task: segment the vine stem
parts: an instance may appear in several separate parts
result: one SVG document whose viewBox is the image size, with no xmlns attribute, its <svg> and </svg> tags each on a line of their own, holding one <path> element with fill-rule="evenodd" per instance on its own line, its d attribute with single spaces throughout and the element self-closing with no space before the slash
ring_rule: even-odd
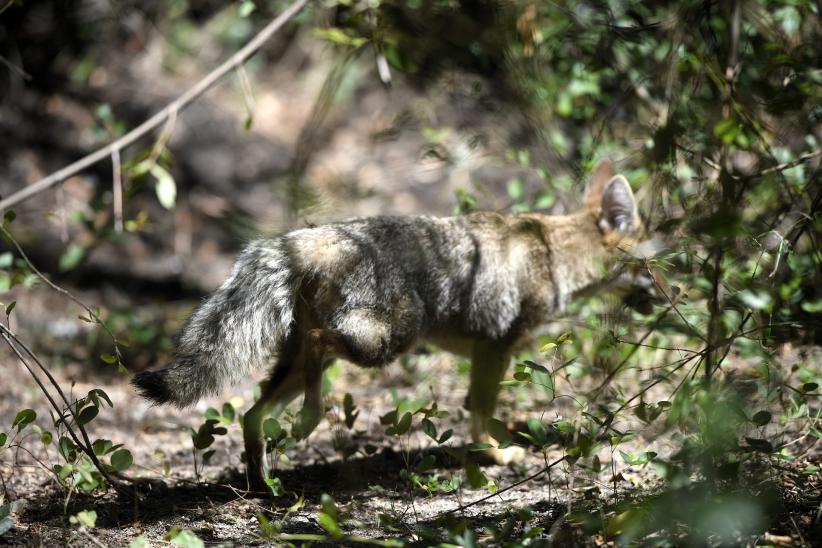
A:
<svg viewBox="0 0 822 548">
<path fill-rule="evenodd" d="M 9 208 L 49 188 L 71 176 L 109 157 L 130 145 L 165 122 L 198 98 L 225 75 L 241 66 L 267 42 L 273 35 L 302 10 L 309 0 L 295 0 L 292 4 L 266 26 L 241 49 L 159 112 L 122 137 L 73 163 L 19 190 L 8 197 L 0 201 L 0 210 Z"/>
<path fill-rule="evenodd" d="M 125 493 L 131 492 L 118 479 L 111 475 L 95 454 L 91 442 L 85 429 L 79 421 L 76 413 L 68 399 L 53 376 L 29 347 L 22 342 L 15 334 L 0 322 L 0 330 L 6 342 L 18 358 L 24 365 L 59 416 L 64 419 L 65 414 L 46 387 L 25 358 L 18 347 L 22 348 L 49 380 L 65 404 L 68 412 L 72 418 L 83 439 L 81 440 L 67 421 L 63 420 L 64 425 L 76 444 L 89 458 L 101 474 L 118 492 Z"/>
<path fill-rule="evenodd" d="M 506 487 L 488 495 L 484 496 L 469 503 L 453 508 L 442 513 L 437 516 L 438 519 L 454 513 L 463 511 L 466 509 L 485 502 L 521 485 L 531 481 L 550 470 L 557 465 L 566 460 L 566 456 L 562 456 L 541 468 L 540 470 Z"/>
</svg>

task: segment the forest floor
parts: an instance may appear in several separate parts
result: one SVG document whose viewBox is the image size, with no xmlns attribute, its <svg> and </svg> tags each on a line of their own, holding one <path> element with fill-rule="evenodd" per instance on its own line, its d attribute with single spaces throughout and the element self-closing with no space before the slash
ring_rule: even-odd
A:
<svg viewBox="0 0 822 548">
<path fill-rule="evenodd" d="M 646 423 L 625 412 L 614 426 L 633 435 L 612 448 L 605 442 L 594 451 L 600 468 L 592 470 L 592 458 L 544 469 L 564 454 L 561 447 L 529 448 L 523 460 L 508 466 L 482 465 L 498 493 L 469 487 L 464 463 L 445 454 L 421 428 L 418 414 L 407 435 L 390 436 L 378 419 L 396 407 L 436 404 L 450 415 L 435 422 L 439 433 L 454 430 L 445 447 L 466 448 L 469 420 L 463 408 L 468 382 L 464 361 L 426 347 L 382 370 L 362 370 L 345 363 L 334 367 L 325 418 L 311 437 L 286 450 L 273 472 L 286 492 L 273 500 L 245 492 L 242 435 L 236 419 L 211 447 L 216 451 L 205 466 L 192 444 L 191 430 L 204 422 L 203 412 L 230 401 L 240 413 L 253 402 L 252 379 L 188 410 L 149 406 L 129 387 L 129 377 L 101 364 L 99 354 L 112 351 L 102 336 L 76 318 L 82 311 L 41 286 L 3 296 L 4 304 L 17 299 L 10 326 L 42 356 L 58 383 L 75 398 L 102 387 L 114 403 L 88 425 L 90 436 L 124 444 L 135 457 L 128 475 L 159 481 L 137 498 L 109 491 L 66 491 L 51 471 L 61 460 L 54 446 L 44 446 L 30 427 L 9 446 L 0 447 L 0 507 L 10 502 L 14 527 L 0 535 L 0 544 L 18 546 L 126 546 L 142 535 L 150 545 L 168 545 L 167 536 L 174 529 L 191 531 L 208 545 L 266 545 L 257 516 L 281 523 L 280 545 L 291 535 L 328 536 L 319 519 L 324 494 L 332 496 L 341 512 L 340 526 L 346 535 L 375 539 L 403 538 L 431 545 L 430 531 L 464 519 L 482 544 L 500 544 L 492 535 L 510 521 L 513 539 L 541 527 L 534 541 L 547 545 L 611 545 L 618 530 L 603 531 L 655 496 L 671 524 L 695 506 L 697 489 L 668 490 L 653 464 L 628 464 L 620 452 L 636 455 L 651 451 L 668 460 L 684 443 L 662 418 Z M 507 211 L 514 205 L 532 204 L 561 187 L 576 195 L 583 182 L 570 176 L 566 159 L 582 156 L 576 148 L 589 133 L 576 123 L 554 128 L 568 145 L 562 158 L 544 149 L 525 114 L 499 95 L 498 85 L 466 74 L 449 75 L 424 90 L 397 77 L 389 93 L 370 73 L 372 61 L 354 65 L 329 119 L 310 133 L 326 77 L 340 61 L 313 38 L 295 41 L 276 65 L 256 75 L 254 131 L 243 130 L 245 96 L 239 86 L 218 88 L 180 116 L 169 143 L 181 197 L 173 212 L 163 209 L 151 185 L 135 186 L 126 209 L 126 219 L 151 219 L 141 230 L 108 238 L 96 233 L 111 220 L 90 206 L 111 175 L 108 163 L 63 183 L 59 193 L 44 193 L 18 207 L 13 231 L 41 271 L 57 273 L 67 248 L 89 251 L 78 267 L 55 276 L 87 304 L 103 306 L 114 329 L 131 340 L 123 361 L 134 372 L 168 363 L 171 338 L 197 299 L 223 281 L 241 242 L 252 235 L 357 215 L 392 214 L 450 214 L 460 194 L 476 198 L 481 209 Z M 140 56 L 112 51 L 94 71 L 96 81 L 111 84 L 45 94 L 29 90 L 0 121 L 0 129 L 25 130 L 23 138 L 9 138 L 3 148 L 10 161 L 0 163 L 3 196 L 111 140 L 91 113 L 99 105 L 114 105 L 118 120 L 134 127 L 190 85 L 204 69 L 185 61 L 172 79 L 151 52 L 164 51 L 166 38 Z M 794 420 L 747 433 L 790 450 L 791 458 L 748 453 L 735 490 L 768 499 L 757 537 L 725 541 L 725 545 L 822 546 L 822 477 L 802 472 L 822 464 L 822 447 L 807 421 Z M 528 389 L 504 389 L 497 416 L 519 432 L 525 418 L 578 421 L 582 414 L 573 397 L 583 394 L 593 415 L 653 378 L 654 362 L 647 368 L 620 375 L 606 392 L 596 393 L 603 371 L 558 380 L 556 396 Z M 0 430 L 12 438 L 14 418 L 21 409 L 34 409 L 39 427 L 55 430 L 46 399 L 15 356 L 4 345 L 0 350 Z M 323 138 L 309 142 L 301 218 L 293 219 L 297 199 L 286 184 L 302 136 L 313 133 Z M 730 354 L 722 381 L 743 394 L 753 366 Z M 686 374 L 684 370 L 644 395 L 647 402 L 668 401 Z M 436 459 L 421 477 L 435 486 L 430 494 L 407 479 L 430 454 Z M 799 349 L 790 349 L 774 370 L 789 372 L 772 382 L 787 384 Z M 342 401 L 348 392 L 360 413 L 351 429 L 345 425 Z M 77 527 L 69 518 L 87 509 L 98 514 L 94 528 Z M 759 408 L 775 409 L 789 399 L 775 391 Z M 645 143 L 646 126 L 618 132 L 629 143 L 637 132 Z M 575 201 L 556 191 L 555 214 Z M 822 351 L 810 348 L 808 362 L 820 367 Z M 818 398 L 804 413 L 818 420 Z M 545 173 L 566 183 L 546 187 Z"/>
<path fill-rule="evenodd" d="M 468 387 L 464 364 L 451 355 L 423 350 L 383 370 L 363 370 L 345 363 L 332 368 L 333 388 L 326 398 L 328 413 L 312 436 L 287 450 L 273 474 L 281 479 L 285 494 L 273 500 L 245 493 L 241 433 L 236 420 L 214 444 L 216 452 L 207 464 L 196 468 L 190 430 L 203 422 L 203 411 L 210 406 L 219 409 L 227 398 L 241 412 L 252 400 L 251 385 L 233 387 L 222 399 L 212 399 L 188 410 L 147 406 L 128 385 L 128 376 L 105 370 L 90 371 L 79 362 L 68 361 L 52 370 L 63 387 L 78 396 L 97 386 L 104 389 L 115 403 L 89 425 L 92 438 L 101 437 L 123 444 L 135 455 L 130 475 L 161 480 L 139 498 L 108 492 L 89 494 L 62 489 L 48 468 L 59 461 L 54 447 L 46 448 L 30 433 L 19 450 L 0 449 L 0 466 L 4 499 L 11 502 L 16 526 L 2 537 L 2 543 L 23 546 L 86 545 L 125 546 L 141 534 L 152 545 L 159 544 L 173 528 L 192 531 L 208 545 L 266 544 L 258 523 L 258 513 L 281 525 L 281 534 L 327 535 L 317 520 L 323 494 L 331 495 L 341 511 L 340 526 L 345 534 L 373 539 L 399 537 L 427 544 L 426 531 L 447 520 L 468 520 L 483 543 L 492 543 L 492 533 L 510 519 L 521 535 L 524 527 L 542 527 L 540 537 L 556 544 L 601 545 L 612 542 L 600 535 L 588 535 L 582 515 L 613 516 L 632 502 L 661 493 L 664 484 L 650 465 L 628 465 L 618 451 L 637 454 L 650 450 L 667 457 L 675 450 L 669 433 L 659 424 L 625 420 L 619 428 L 636 430 L 637 436 L 612 450 L 606 445 L 597 452 L 602 467 L 598 473 L 565 463 L 540 474 L 547 464 L 563 455 L 558 448 L 540 452 L 530 449 L 522 461 L 508 466 L 486 465 L 482 469 L 500 492 L 490 498 L 488 488 L 471 489 L 465 481 L 450 493 L 440 487 L 454 477 L 465 477 L 463 464 L 445 455 L 419 427 L 418 417 L 408 435 L 390 436 L 378 419 L 404 400 L 409 406 L 434 403 L 451 414 L 436 423 L 440 433 L 451 427 L 455 435 L 443 445 L 464 447 L 468 423 L 462 404 Z M 822 487 L 818 474 L 803 478 L 800 471 L 810 463 L 820 463 L 820 448 L 815 437 L 794 432 L 793 453 L 803 455 L 795 461 L 747 463 L 761 493 L 770 490 L 776 498 L 768 530 L 757 542 L 777 546 L 810 545 L 822 541 L 819 513 Z M 6 429 L 19 409 L 35 408 L 42 428 L 51 426 L 41 393 L 12 355 L 5 353 L 0 361 L 0 378 L 15 379 L 0 402 L 0 423 Z M 574 413 L 571 398 L 550 399 L 547 395 L 505 390 L 497 414 L 517 431 L 516 421 L 536 414 L 546 423 Z M 421 476 L 440 482 L 431 494 L 411 486 L 406 476 L 430 453 L 437 462 Z M 96 510 L 97 522 L 92 530 L 69 524 L 69 517 L 83 510 Z M 350 393 L 360 413 L 350 430 L 344 423 L 343 394 Z M 662 390 L 656 399 L 669 397 Z"/>
</svg>

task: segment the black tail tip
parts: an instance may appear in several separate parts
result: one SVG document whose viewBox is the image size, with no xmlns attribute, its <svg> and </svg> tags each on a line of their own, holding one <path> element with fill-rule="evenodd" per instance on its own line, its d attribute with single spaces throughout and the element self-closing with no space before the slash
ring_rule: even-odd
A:
<svg viewBox="0 0 822 548">
<path fill-rule="evenodd" d="M 165 404 L 171 400 L 171 396 L 166 378 L 168 374 L 168 369 L 163 370 L 142 372 L 137 374 L 132 378 L 131 383 L 137 390 L 140 396 L 149 400 L 156 404 Z"/>
</svg>

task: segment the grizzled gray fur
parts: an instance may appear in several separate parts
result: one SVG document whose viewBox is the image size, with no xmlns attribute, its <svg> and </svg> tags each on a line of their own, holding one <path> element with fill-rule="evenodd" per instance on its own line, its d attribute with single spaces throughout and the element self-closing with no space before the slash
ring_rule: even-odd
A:
<svg viewBox="0 0 822 548">
<path fill-rule="evenodd" d="M 499 387 L 512 352 L 527 333 L 557 315 L 574 296 L 609 279 L 610 266 L 635 247 L 643 231 L 629 183 L 606 163 L 596 169 L 585 196 L 585 206 L 575 213 L 563 215 L 477 213 L 461 217 L 376 217 L 296 230 L 279 237 L 254 241 L 241 253 L 227 281 L 195 311 L 182 330 L 173 366 L 164 370 L 139 374 L 132 380 L 144 396 L 156 402 L 186 406 L 220 390 L 226 384 L 246 378 L 252 369 L 275 365 L 259 401 L 245 414 L 244 433 L 251 486 L 261 488 L 265 474 L 261 423 L 270 412 L 278 413 L 292 399 L 303 392 L 305 399 L 293 432 L 296 437 L 308 436 L 323 415 L 320 381 L 323 369 L 336 357 L 364 366 L 383 366 L 419 341 L 426 340 L 472 359 L 469 407 L 472 413 L 472 434 L 477 441 L 487 441 L 486 426 L 493 413 Z M 498 451 L 493 456 L 502 462 L 508 458 Z"/>
</svg>

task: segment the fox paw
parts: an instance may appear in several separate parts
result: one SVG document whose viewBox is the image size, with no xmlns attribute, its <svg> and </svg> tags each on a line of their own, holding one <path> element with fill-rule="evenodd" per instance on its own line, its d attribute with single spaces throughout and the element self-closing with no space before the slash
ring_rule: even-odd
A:
<svg viewBox="0 0 822 548">
<path fill-rule="evenodd" d="M 505 465 L 522 462 L 525 459 L 526 451 L 523 447 L 512 445 L 502 449 L 493 447 L 486 450 L 487 456 L 495 463 L 499 465 Z"/>
<path fill-rule="evenodd" d="M 318 425 L 321 417 L 319 412 L 312 409 L 303 408 L 298 414 L 292 426 L 292 436 L 297 440 L 301 440 L 308 437 Z"/>
</svg>

